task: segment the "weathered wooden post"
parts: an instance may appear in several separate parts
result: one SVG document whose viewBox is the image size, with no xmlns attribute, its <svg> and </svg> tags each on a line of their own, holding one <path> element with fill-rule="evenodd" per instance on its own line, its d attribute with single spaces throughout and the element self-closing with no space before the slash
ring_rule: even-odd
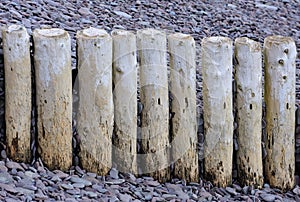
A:
<svg viewBox="0 0 300 202">
<path fill-rule="evenodd" d="M 166 34 L 160 31 L 152 29 L 146 29 L 137 31 L 137 44 L 140 60 L 140 98 L 143 106 L 142 117 L 142 150 L 144 154 L 142 158 L 144 163 L 141 167 L 143 173 L 150 173 L 150 175 L 162 182 L 166 181 L 170 178 L 169 165 L 169 157 L 170 153 L 169 142 L 169 111 L 168 88 L 167 63 L 166 60 Z"/>
<path fill-rule="evenodd" d="M 233 134 L 233 125 L 232 102 L 232 42 L 229 38 L 223 37 L 211 37 L 202 39 L 202 60 L 203 82 L 203 101 L 205 140 L 205 145 L 204 149 L 205 161 L 204 167 L 205 171 L 205 177 L 216 185 L 219 186 L 226 186 L 231 183 L 232 173 Z"/>
<path fill-rule="evenodd" d="M 260 188 L 263 184 L 262 152 L 261 148 L 262 124 L 261 126 L 262 118 L 262 61 L 260 44 L 245 37 L 235 39 L 235 57 L 236 61 L 235 70 L 235 77 L 237 89 L 237 110 L 238 136 L 239 149 L 237 153 L 238 177 L 242 184 L 251 185 Z"/>
<path fill-rule="evenodd" d="M 113 162 L 121 172 L 128 172 L 137 173 L 137 166 L 136 162 L 137 152 L 137 141 L 136 143 L 137 135 L 137 69 L 136 46 L 136 37 L 132 32 L 120 30 L 115 30 L 112 32 L 113 44 L 113 77 L 114 89 L 113 93 L 114 99 L 114 115 L 115 119 L 113 143 L 114 143 L 113 151 L 114 155 Z"/>
<path fill-rule="evenodd" d="M 103 175 L 107 174 L 112 164 L 112 138 L 114 111 L 113 106 L 112 83 L 112 40 L 105 30 L 93 28 L 89 28 L 77 32 L 78 75 L 79 89 L 79 104 L 77 118 L 77 129 L 81 139 L 79 156 L 84 169 Z"/>
<path fill-rule="evenodd" d="M 185 180 L 195 182 L 199 181 L 199 179 L 197 145 L 197 129 L 196 106 L 196 73 L 195 54 L 196 52 L 194 39 L 190 36 L 185 34 L 177 33 L 168 36 L 168 41 L 170 57 L 170 89 L 173 99 L 171 106 L 172 112 L 174 116 L 172 119 L 172 132 L 171 136 L 172 138 L 171 142 L 172 150 L 172 161 L 175 161 L 174 166 L 174 176 Z"/>
<path fill-rule="evenodd" d="M 29 163 L 31 158 L 30 151 L 30 134 L 31 112 L 31 71 L 30 53 L 29 36 L 24 26 L 16 25 L 12 25 L 2 31 L 4 57 L 5 79 L 5 111 L 6 133 L 7 152 L 9 157 L 16 161 L 20 161 Z"/>
<path fill-rule="evenodd" d="M 295 71 L 296 47 L 292 38 L 280 36 L 271 36 L 264 39 L 264 45 L 265 77 L 265 91 L 266 113 L 266 124 L 267 142 L 266 140 L 267 155 L 265 165 L 266 180 L 269 181 L 270 185 L 285 190 L 291 189 L 295 183 L 294 177 L 295 165 L 295 155 L 294 157 L 295 145 L 294 133 L 295 127 Z"/>
<path fill-rule="evenodd" d="M 71 46 L 69 34 L 63 30 L 54 28 L 52 29 L 37 29 L 33 31 L 34 47 L 34 62 L 36 74 L 36 96 L 38 123 L 38 152 L 46 166 L 52 169 L 57 169 L 68 170 L 72 163 L 72 88 L 71 65 Z"/>
</svg>

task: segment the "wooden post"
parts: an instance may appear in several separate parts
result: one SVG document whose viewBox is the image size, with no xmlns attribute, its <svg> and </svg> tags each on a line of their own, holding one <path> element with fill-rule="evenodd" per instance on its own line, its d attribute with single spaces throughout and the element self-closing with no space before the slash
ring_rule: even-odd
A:
<svg viewBox="0 0 300 202">
<path fill-rule="evenodd" d="M 271 186 L 279 188 L 283 190 L 290 190 L 295 184 L 294 174 L 295 168 L 295 158 L 294 154 L 295 150 L 295 139 L 294 135 L 295 125 L 295 74 L 296 68 L 295 64 L 296 56 L 296 47 L 294 42 L 291 37 L 273 36 L 269 36 L 264 41 L 265 80 L 266 124 L 267 139 L 266 144 L 267 152 L 267 156 L 265 164 L 265 170 L 266 178 L 269 182 Z"/>
<path fill-rule="evenodd" d="M 29 36 L 24 26 L 16 25 L 12 25 L 2 31 L 4 57 L 5 79 L 5 111 L 6 133 L 7 153 L 9 157 L 16 161 L 20 161 L 29 163 L 31 158 L 30 151 L 30 135 L 31 113 L 31 100 L 32 102 L 31 93 L 31 70 L 30 53 Z"/>
<path fill-rule="evenodd" d="M 63 30 L 54 28 L 52 29 L 38 29 L 33 32 L 34 46 L 34 61 L 36 73 L 36 96 L 38 123 L 38 152 L 47 167 L 51 169 L 55 169 L 68 170 L 72 163 L 72 93 L 71 60 L 71 46 L 69 34 Z"/>
<path fill-rule="evenodd" d="M 262 152 L 261 148 L 262 128 L 262 72 L 262 61 L 260 44 L 245 37 L 235 39 L 235 57 L 236 61 L 235 70 L 235 77 L 237 89 L 237 112 L 238 136 L 239 149 L 237 153 L 238 177 L 242 184 L 250 185 L 261 188 L 263 184 Z"/>
<path fill-rule="evenodd" d="M 197 145 L 197 129 L 196 106 L 196 73 L 195 54 L 196 52 L 194 39 L 189 35 L 177 33 L 175 34 L 169 35 L 168 40 L 170 56 L 170 89 L 173 99 L 171 106 L 173 116 L 172 121 L 172 133 L 171 135 L 172 139 L 171 143 L 172 147 L 172 161 L 174 161 L 174 176 L 185 180 L 189 182 L 197 182 L 199 179 Z"/>
<path fill-rule="evenodd" d="M 137 152 L 137 141 L 136 143 L 137 135 L 137 69 L 136 46 L 136 38 L 134 34 L 128 31 L 119 30 L 115 30 L 112 32 L 113 44 L 113 63 L 114 103 L 114 114 L 115 120 L 113 141 L 114 145 L 113 149 L 114 155 L 113 161 L 119 171 L 126 172 L 137 173 L 137 166 L 136 162 Z"/>
<path fill-rule="evenodd" d="M 169 157 L 170 153 L 169 149 L 169 111 L 168 88 L 167 63 L 166 60 L 166 34 L 160 31 L 152 29 L 146 29 L 137 31 L 137 44 L 140 60 L 140 99 L 143 106 L 142 115 L 142 151 L 144 154 L 142 158 L 143 165 L 140 166 L 143 173 L 150 173 L 151 176 L 162 182 L 166 181 L 170 178 L 169 165 Z"/>
<path fill-rule="evenodd" d="M 89 171 L 98 173 L 100 175 L 106 175 L 111 167 L 112 163 L 112 138 L 114 111 L 113 106 L 112 83 L 112 40 L 105 30 L 93 28 L 89 28 L 77 32 L 78 73 L 79 91 L 79 105 L 77 117 L 77 129 L 81 139 L 79 155 L 83 168 Z"/>
<path fill-rule="evenodd" d="M 202 42 L 202 59 L 203 81 L 203 101 L 205 140 L 204 154 L 205 156 L 205 177 L 215 185 L 224 187 L 231 183 L 232 173 L 233 134 L 232 94 L 232 42 L 229 38 L 223 37 L 210 37 L 208 38 L 204 38 Z"/>
</svg>

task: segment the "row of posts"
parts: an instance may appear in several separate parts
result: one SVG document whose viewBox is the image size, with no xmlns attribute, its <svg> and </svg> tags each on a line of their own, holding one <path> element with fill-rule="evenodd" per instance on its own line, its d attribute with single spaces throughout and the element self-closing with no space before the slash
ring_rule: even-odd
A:
<svg viewBox="0 0 300 202">
<path fill-rule="evenodd" d="M 171 178 L 170 165 L 174 165 L 172 176 L 195 182 L 199 180 L 197 141 L 196 86 L 195 42 L 191 36 L 179 33 L 166 36 L 164 32 L 151 29 L 137 31 L 137 36 L 128 31 L 116 30 L 110 35 L 102 29 L 89 28 L 77 32 L 77 57 L 79 101 L 77 117 L 77 130 L 80 137 L 80 159 L 83 169 L 103 175 L 107 174 L 113 163 L 120 171 L 138 174 L 149 174 L 160 181 L 166 181 Z M 233 126 L 233 109 L 232 88 L 233 54 L 236 62 L 234 76 L 237 88 L 237 133 L 239 148 L 237 155 L 238 175 L 243 184 L 261 187 L 265 178 L 272 186 L 286 190 L 294 186 L 295 158 L 294 154 L 295 106 L 295 67 L 296 49 L 294 41 L 290 37 L 270 36 L 265 39 L 263 52 L 265 68 L 264 97 L 266 104 L 266 139 L 267 156 L 263 165 L 261 144 L 262 132 L 262 52 L 259 43 L 247 38 L 236 38 L 234 45 L 234 55 L 232 41 L 225 37 L 210 37 L 202 39 L 203 109 L 205 138 L 204 155 L 204 177 L 219 186 L 226 186 L 232 182 Z M 69 34 L 62 29 L 38 29 L 33 32 L 36 93 L 38 141 L 38 153 L 45 164 L 51 169 L 68 170 L 72 164 L 72 97 L 71 46 Z M 7 150 L 9 157 L 17 161 L 30 162 L 30 145 L 31 101 L 32 97 L 30 46 L 28 34 L 23 26 L 13 25 L 2 30 L 5 74 L 5 110 Z M 137 94 L 138 82 L 140 87 L 140 100 L 143 108 L 141 112 L 141 152 L 137 153 Z M 170 72 L 168 80 L 167 56 L 167 47 L 170 54 Z M 172 101 L 169 107 L 169 92 L 171 93 Z M 263 177 L 263 166 L 266 172 Z"/>
</svg>

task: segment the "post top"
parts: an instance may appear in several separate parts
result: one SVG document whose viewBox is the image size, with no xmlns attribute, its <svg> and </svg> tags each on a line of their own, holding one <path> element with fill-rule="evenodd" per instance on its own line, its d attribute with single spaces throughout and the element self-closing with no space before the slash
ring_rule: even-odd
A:
<svg viewBox="0 0 300 202">
<path fill-rule="evenodd" d="M 273 35 L 275 36 L 270 36 L 266 37 L 264 41 L 265 43 L 274 44 L 278 45 L 284 43 L 294 43 L 293 39 L 291 37 L 287 37 L 278 35 Z"/>
<path fill-rule="evenodd" d="M 144 35 L 151 36 L 158 35 L 165 36 L 165 33 L 162 31 L 150 28 L 147 29 L 139 30 L 137 32 L 138 35 Z"/>
<path fill-rule="evenodd" d="M 37 29 L 36 31 L 39 35 L 47 37 L 55 37 L 63 35 L 66 33 L 63 29 L 55 28 L 52 28 L 48 29 Z"/>
<path fill-rule="evenodd" d="M 99 29 L 92 27 L 85 29 L 81 31 L 79 31 L 79 34 L 85 37 L 91 38 L 102 37 L 107 37 L 108 35 L 108 33 L 103 29 Z"/>
<path fill-rule="evenodd" d="M 212 37 L 205 37 L 203 40 L 204 43 L 207 43 L 205 42 L 214 44 L 227 43 L 231 43 L 231 39 L 227 37 L 214 36 Z"/>
<path fill-rule="evenodd" d="M 192 37 L 190 35 L 181 33 L 175 33 L 168 36 L 170 36 L 170 37 L 181 40 L 185 40 L 192 39 Z"/>
<path fill-rule="evenodd" d="M 133 33 L 129 31 L 118 29 L 114 30 L 111 32 L 112 37 L 113 36 L 126 36 L 133 35 Z"/>
<path fill-rule="evenodd" d="M 236 38 L 235 41 L 235 46 L 239 46 L 240 45 L 244 46 L 245 45 L 250 48 L 251 51 L 253 52 L 257 52 L 261 51 L 260 44 L 260 43 L 246 37 L 239 37 L 241 38 Z"/>
<path fill-rule="evenodd" d="M 17 31 L 24 31 L 25 29 L 25 27 L 21 25 L 11 25 L 7 28 L 7 32 L 9 33 Z"/>
</svg>

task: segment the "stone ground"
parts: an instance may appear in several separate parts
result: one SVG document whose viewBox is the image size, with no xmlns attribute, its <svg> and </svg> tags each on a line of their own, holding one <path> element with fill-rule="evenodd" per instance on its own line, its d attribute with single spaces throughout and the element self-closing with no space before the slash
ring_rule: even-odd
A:
<svg viewBox="0 0 300 202">
<path fill-rule="evenodd" d="M 163 30 L 169 33 L 180 32 L 193 35 L 197 45 L 197 92 L 198 116 L 200 117 L 202 107 L 200 45 L 202 37 L 213 36 L 227 36 L 234 40 L 235 38 L 245 36 L 258 41 L 262 44 L 266 36 L 278 34 L 292 37 L 296 43 L 298 55 L 296 63 L 297 67 L 296 80 L 297 113 L 296 144 L 296 175 L 300 170 L 300 61 L 299 57 L 300 51 L 300 0 L 264 1 L 237 1 L 229 0 L 225 2 L 221 1 L 193 1 L 175 0 L 171 2 L 150 0 L 124 1 L 83 1 L 73 0 L 66 1 L 40 0 L 33 0 L 29 1 L 21 0 L 6 1 L 0 0 L 0 26 L 12 24 L 23 24 L 31 35 L 34 28 L 49 27 L 55 27 L 62 28 L 68 31 L 72 38 L 72 64 L 74 76 L 76 73 L 76 54 L 75 37 L 76 31 L 91 26 L 105 29 L 109 32 L 114 29 L 135 30 L 145 28 L 154 28 Z M 76 126 L 74 123 L 74 165 L 67 174 L 60 171 L 50 171 L 45 168 L 36 154 L 35 139 L 35 127 L 32 131 L 32 145 L 31 149 L 33 154 L 32 165 L 14 163 L 6 158 L 5 147 L 4 102 L 4 77 L 2 48 L 0 44 L 0 146 L 2 162 L 0 160 L 0 200 L 7 201 L 57 200 L 73 201 L 77 200 L 88 201 L 172 201 L 197 200 L 233 201 L 300 201 L 300 190 L 298 186 L 286 193 L 271 188 L 266 183 L 261 191 L 250 187 L 241 187 L 234 181 L 232 186 L 225 188 L 217 188 L 202 180 L 198 183 L 187 184 L 177 179 L 173 179 L 171 183 L 161 184 L 148 177 L 136 178 L 129 174 L 122 174 L 113 169 L 108 176 L 104 177 L 97 176 L 92 173 L 87 173 L 80 169 L 77 154 L 77 147 L 78 141 L 75 130 Z M 201 131 L 203 121 L 199 119 L 199 127 Z M 35 125 L 35 114 L 33 109 L 33 125 Z M 200 153 L 203 145 L 199 143 Z M 236 169 L 233 174 L 236 176 Z"/>
</svg>

